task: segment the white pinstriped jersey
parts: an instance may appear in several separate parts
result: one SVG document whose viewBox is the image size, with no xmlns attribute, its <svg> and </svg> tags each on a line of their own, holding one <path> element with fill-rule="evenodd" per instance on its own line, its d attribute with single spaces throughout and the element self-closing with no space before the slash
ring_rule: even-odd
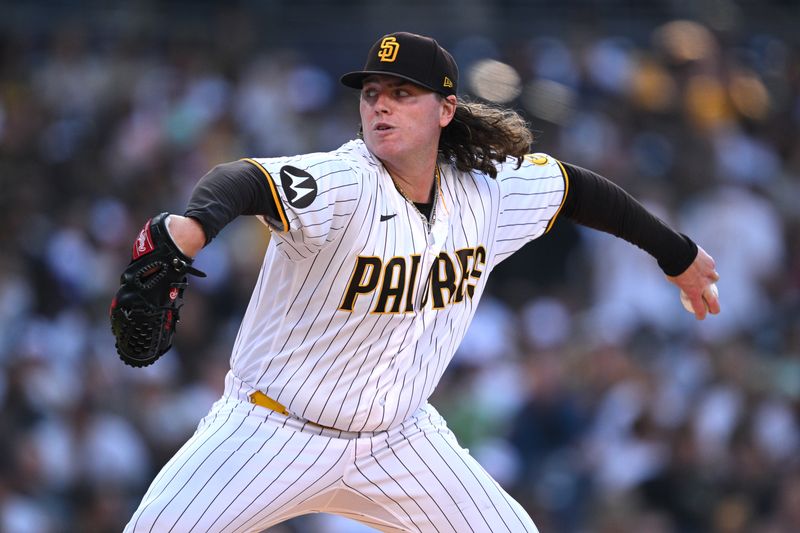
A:
<svg viewBox="0 0 800 533">
<path fill-rule="evenodd" d="M 331 152 L 288 157 L 248 160 L 263 171 L 279 207 L 278 218 L 267 221 L 274 230 L 258 280 L 233 348 L 228 386 L 244 387 L 247 392 L 259 390 L 284 405 L 291 413 L 323 425 L 347 431 L 379 431 L 398 425 L 427 401 L 466 332 L 492 268 L 526 243 L 547 232 L 563 202 L 568 183 L 559 162 L 543 154 L 528 155 L 518 170 L 515 161 L 500 165 L 496 180 L 477 172 L 464 173 L 446 164 L 437 169 L 438 193 L 431 224 L 402 195 L 381 163 L 369 153 L 362 141 L 356 139 Z"/>
</svg>

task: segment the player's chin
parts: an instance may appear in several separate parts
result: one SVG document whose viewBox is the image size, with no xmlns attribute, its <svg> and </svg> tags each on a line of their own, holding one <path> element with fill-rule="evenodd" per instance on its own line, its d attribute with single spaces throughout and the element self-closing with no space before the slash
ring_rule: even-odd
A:
<svg viewBox="0 0 800 533">
<path fill-rule="evenodd" d="M 396 142 L 391 137 L 383 135 L 379 136 L 371 135 L 366 135 L 364 139 L 366 145 L 370 152 L 380 159 L 389 159 L 400 153 L 400 148 Z"/>
</svg>

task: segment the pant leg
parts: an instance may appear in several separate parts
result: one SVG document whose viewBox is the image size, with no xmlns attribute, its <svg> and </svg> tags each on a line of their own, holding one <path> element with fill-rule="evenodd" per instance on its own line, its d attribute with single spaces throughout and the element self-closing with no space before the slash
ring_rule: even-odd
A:
<svg viewBox="0 0 800 533">
<path fill-rule="evenodd" d="M 365 498 L 383 507 L 384 513 L 396 517 L 395 527 L 400 530 L 423 532 L 537 532 L 535 525 L 521 506 L 507 494 L 458 442 L 440 415 L 430 406 L 426 406 L 400 427 L 370 439 L 358 439 L 356 446 L 356 464 L 345 473 L 344 484 Z"/>
<path fill-rule="evenodd" d="M 291 427 L 292 419 L 234 398 L 222 398 L 201 423 L 196 433 L 164 467 L 154 480 L 124 532 L 207 532 L 260 531 L 285 519 L 307 512 L 303 506 L 333 488 L 341 480 L 345 460 L 352 459 L 352 449 L 348 452 L 349 441 L 322 436 Z"/>
</svg>

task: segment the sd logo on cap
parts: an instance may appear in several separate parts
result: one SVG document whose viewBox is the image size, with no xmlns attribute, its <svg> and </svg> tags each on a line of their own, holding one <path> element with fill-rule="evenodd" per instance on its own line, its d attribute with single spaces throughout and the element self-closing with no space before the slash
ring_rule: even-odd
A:
<svg viewBox="0 0 800 533">
<path fill-rule="evenodd" d="M 397 56 L 399 49 L 399 45 L 395 37 L 386 37 L 381 40 L 378 56 L 381 62 L 394 62 Z"/>
<path fill-rule="evenodd" d="M 340 80 L 345 86 L 357 89 L 361 89 L 364 78 L 370 75 L 383 74 L 396 76 L 446 96 L 457 94 L 458 69 L 454 58 L 432 38 L 407 32 L 397 32 L 384 36 L 375 43 L 369 53 L 363 70 L 346 73 Z"/>
</svg>

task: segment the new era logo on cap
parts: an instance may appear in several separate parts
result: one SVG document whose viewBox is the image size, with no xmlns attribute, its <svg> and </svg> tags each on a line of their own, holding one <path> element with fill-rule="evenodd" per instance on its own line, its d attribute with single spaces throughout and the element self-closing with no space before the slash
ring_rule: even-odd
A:
<svg viewBox="0 0 800 533">
<path fill-rule="evenodd" d="M 365 77 L 375 74 L 384 74 L 397 76 L 444 95 L 455 95 L 457 91 L 458 69 L 454 58 L 432 38 L 407 32 L 396 32 L 382 37 L 372 46 L 363 70 L 350 72 L 341 77 L 341 82 L 348 87 L 360 89 Z"/>
</svg>

